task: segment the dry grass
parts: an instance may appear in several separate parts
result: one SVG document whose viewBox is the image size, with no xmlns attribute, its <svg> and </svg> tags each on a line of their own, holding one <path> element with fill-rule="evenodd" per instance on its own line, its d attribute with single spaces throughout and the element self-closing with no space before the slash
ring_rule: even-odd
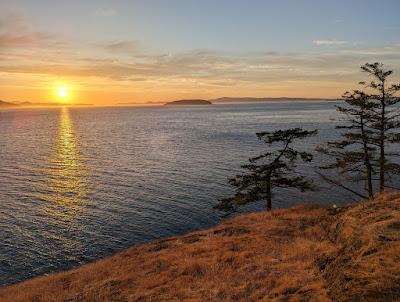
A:
<svg viewBox="0 0 400 302">
<path fill-rule="evenodd" d="M 111 257 L 65 272 L 37 278 L 17 285 L 0 289 L 0 301 L 199 301 L 396 301 L 400 299 L 400 195 L 389 195 L 339 211 L 335 211 L 316 206 L 298 206 L 287 209 L 243 215 L 207 230 L 195 232 L 181 237 L 169 238 L 137 246 Z"/>
</svg>

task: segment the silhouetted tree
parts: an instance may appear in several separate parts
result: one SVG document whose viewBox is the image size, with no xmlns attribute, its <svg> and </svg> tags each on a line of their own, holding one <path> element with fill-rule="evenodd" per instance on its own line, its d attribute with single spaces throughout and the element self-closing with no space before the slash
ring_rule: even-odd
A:
<svg viewBox="0 0 400 302">
<path fill-rule="evenodd" d="M 263 140 L 268 146 L 277 145 L 274 150 L 249 159 L 249 164 L 242 166 L 247 172 L 229 180 L 229 183 L 237 188 L 237 192 L 233 197 L 223 199 L 214 207 L 218 209 L 231 212 L 236 210 L 238 207 L 253 201 L 265 200 L 267 209 L 271 211 L 273 190 L 278 187 L 283 188 L 295 188 L 304 191 L 313 189 L 312 182 L 308 180 L 303 176 L 295 173 L 294 169 L 298 160 L 305 162 L 311 162 L 313 158 L 312 154 L 298 151 L 292 148 L 292 143 L 296 140 L 312 136 L 316 134 L 318 130 L 309 131 L 298 128 L 292 128 L 294 129 L 280 130 L 273 132 L 265 132 L 257 133 L 258 140 Z"/>
<path fill-rule="evenodd" d="M 373 186 L 373 180 L 375 153 L 375 147 L 373 144 L 373 132 L 368 126 L 373 115 L 372 111 L 376 106 L 367 94 L 359 90 L 354 90 L 352 93 L 346 92 L 343 96 L 347 106 L 336 106 L 338 112 L 345 115 L 345 124 L 336 126 L 336 129 L 346 130 L 338 141 L 329 142 L 324 146 L 317 147 L 317 151 L 330 156 L 334 157 L 334 162 L 321 167 L 323 169 L 334 169 L 347 181 L 358 182 L 364 180 L 366 183 L 366 190 L 369 197 L 373 197 L 374 193 Z M 329 183 L 339 186 L 363 198 L 367 197 L 356 191 L 339 179 L 334 177 L 330 177 L 325 174 L 319 173 L 322 178 Z"/>
<path fill-rule="evenodd" d="M 393 73 L 393 71 L 384 69 L 383 64 L 375 62 L 377 63 L 367 63 L 360 68 L 374 78 L 369 83 L 361 82 L 359 83 L 365 85 L 372 90 L 370 98 L 376 102 L 376 106 L 370 119 L 371 123 L 370 127 L 377 132 L 374 142 L 379 148 L 379 188 L 381 193 L 384 190 L 386 185 L 385 180 L 385 174 L 400 174 L 400 165 L 389 160 L 390 157 L 397 154 L 387 153 L 386 148 L 388 144 L 400 142 L 400 137 L 398 130 L 400 127 L 399 114 L 398 107 L 395 106 L 400 100 L 396 95 L 400 90 L 400 84 L 394 84 L 390 85 L 387 83 L 388 79 Z"/>
</svg>

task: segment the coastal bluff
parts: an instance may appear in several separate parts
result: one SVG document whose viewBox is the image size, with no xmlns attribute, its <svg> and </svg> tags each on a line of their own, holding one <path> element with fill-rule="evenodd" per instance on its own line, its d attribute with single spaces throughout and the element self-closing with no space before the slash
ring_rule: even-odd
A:
<svg viewBox="0 0 400 302">
<path fill-rule="evenodd" d="M 184 100 L 180 100 L 168 102 L 164 105 L 167 106 L 184 106 L 201 105 L 209 105 L 213 104 L 209 101 L 201 99 L 186 99 Z"/>
<path fill-rule="evenodd" d="M 400 192 L 380 196 L 375 199 L 338 208 L 315 205 L 299 205 L 284 209 L 240 215 L 209 229 L 193 232 L 182 236 L 166 238 L 135 246 L 110 257 L 87 264 L 70 271 L 52 274 L 0 289 L 0 302 L 36 301 L 236 301 L 361 301 L 394 301 L 399 301 L 400 291 Z"/>
</svg>

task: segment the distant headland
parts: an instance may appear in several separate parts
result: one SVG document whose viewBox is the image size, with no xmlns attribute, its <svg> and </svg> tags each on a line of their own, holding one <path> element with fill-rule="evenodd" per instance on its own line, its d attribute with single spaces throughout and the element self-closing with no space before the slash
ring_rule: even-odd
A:
<svg viewBox="0 0 400 302">
<path fill-rule="evenodd" d="M 214 103 L 250 103 L 273 102 L 301 102 L 322 101 L 338 101 L 341 99 L 335 98 L 304 98 L 298 97 L 300 98 L 288 97 L 220 97 L 222 98 L 218 98 L 211 100 Z"/>
<path fill-rule="evenodd" d="M 172 106 L 187 105 L 210 105 L 212 104 L 210 101 L 201 99 L 187 99 L 185 100 L 180 100 L 169 102 L 164 105 L 168 106 Z"/>
<path fill-rule="evenodd" d="M 75 103 L 71 104 L 53 103 L 38 103 L 26 101 L 22 102 L 11 102 L 0 100 L 0 108 L 11 108 L 30 107 L 52 107 L 57 106 L 55 107 L 64 106 L 92 106 L 92 104 Z"/>
</svg>

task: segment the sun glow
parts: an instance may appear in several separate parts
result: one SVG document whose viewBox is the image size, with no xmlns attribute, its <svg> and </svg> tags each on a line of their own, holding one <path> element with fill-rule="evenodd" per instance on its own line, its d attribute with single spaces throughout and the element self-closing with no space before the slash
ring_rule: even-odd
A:
<svg viewBox="0 0 400 302">
<path fill-rule="evenodd" d="M 67 98 L 68 94 L 68 89 L 64 86 L 62 86 L 58 88 L 58 96 L 62 99 L 63 99 Z"/>
<path fill-rule="evenodd" d="M 52 98 L 54 102 L 62 104 L 71 104 L 75 96 L 76 95 L 73 95 L 74 88 L 75 87 L 70 84 L 72 83 L 60 82 L 55 82 L 51 90 L 52 92 Z"/>
</svg>

